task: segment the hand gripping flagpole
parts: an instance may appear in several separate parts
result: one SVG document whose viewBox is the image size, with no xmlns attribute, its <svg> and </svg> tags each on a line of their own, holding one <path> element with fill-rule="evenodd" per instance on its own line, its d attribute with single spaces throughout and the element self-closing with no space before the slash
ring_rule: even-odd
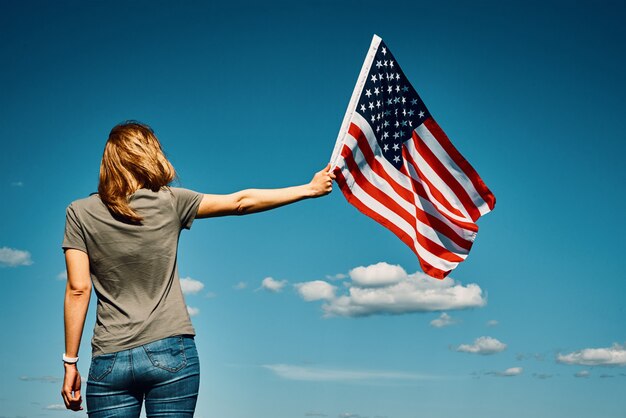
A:
<svg viewBox="0 0 626 418">
<path fill-rule="evenodd" d="M 377 50 L 382 39 L 374 34 L 372 41 L 362 67 L 354 89 L 339 132 L 330 160 L 331 165 L 330 170 L 332 172 L 340 155 L 345 136 L 347 134 L 352 117 L 356 109 L 358 98 L 360 97 Z"/>
</svg>

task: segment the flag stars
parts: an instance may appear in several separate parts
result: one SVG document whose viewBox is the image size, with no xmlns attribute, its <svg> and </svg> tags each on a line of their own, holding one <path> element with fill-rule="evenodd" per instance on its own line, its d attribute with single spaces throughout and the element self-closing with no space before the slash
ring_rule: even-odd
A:
<svg viewBox="0 0 626 418">
<path fill-rule="evenodd" d="M 393 159 L 394 162 L 398 163 L 400 162 L 400 158 L 397 154 Z"/>
<path fill-rule="evenodd" d="M 423 118 L 425 114 L 424 111 L 420 111 L 418 114 L 419 117 L 422 118 Z"/>
<path fill-rule="evenodd" d="M 398 84 L 395 89 L 396 92 L 400 92 L 400 87 Z"/>
<path fill-rule="evenodd" d="M 374 92 L 374 93 L 377 97 L 380 93 L 380 91 L 378 87 L 375 87 Z"/>
<path fill-rule="evenodd" d="M 378 68 L 380 68 L 382 66 L 382 62 L 380 60 L 376 62 L 377 69 Z"/>
<path fill-rule="evenodd" d="M 386 47 L 383 47 L 381 51 L 383 55 L 386 55 L 387 51 Z"/>
<path fill-rule="evenodd" d="M 398 143 L 394 143 L 393 147 L 392 147 L 394 151 L 398 151 L 399 149 L 400 148 Z"/>
<path fill-rule="evenodd" d="M 394 61 L 392 60 L 390 60 L 389 63 L 390 68 L 393 68 L 394 64 Z"/>
<path fill-rule="evenodd" d="M 393 88 L 392 86 L 388 86 L 387 91 L 388 93 L 392 93 L 393 92 Z"/>
<path fill-rule="evenodd" d="M 380 108 L 381 104 L 381 102 L 382 101 L 378 100 L 376 102 L 376 107 L 379 108 Z"/>
<path fill-rule="evenodd" d="M 417 99 L 412 99 L 411 101 L 411 105 L 415 105 L 413 106 L 417 105 Z"/>
<path fill-rule="evenodd" d="M 403 86 L 402 89 L 403 92 L 408 92 L 409 90 L 407 86 Z"/>
<path fill-rule="evenodd" d="M 369 102 L 369 109 L 372 110 L 374 109 L 374 106 L 373 102 Z"/>
<path fill-rule="evenodd" d="M 372 94 L 370 89 L 367 89 L 365 94 L 368 98 L 371 97 Z"/>
<path fill-rule="evenodd" d="M 374 73 L 371 77 L 371 81 L 375 83 L 377 81 L 378 81 L 377 77 Z"/>
<path fill-rule="evenodd" d="M 412 109 L 407 112 L 407 113 L 409 117 L 412 117 L 414 113 L 414 112 Z"/>
<path fill-rule="evenodd" d="M 371 118 L 371 122 L 374 123 L 375 121 L 376 120 L 374 115 L 372 115 Z"/>
<path fill-rule="evenodd" d="M 394 139 L 398 139 L 400 136 L 401 135 L 397 132 L 396 131 L 393 135 Z"/>
<path fill-rule="evenodd" d="M 389 125 L 389 123 L 386 119 L 384 122 L 384 127 L 388 127 Z"/>
<path fill-rule="evenodd" d="M 383 147 L 383 151 L 386 152 L 389 150 L 389 147 L 386 143 Z"/>
<path fill-rule="evenodd" d="M 389 136 L 388 132 L 384 131 L 383 136 L 384 139 L 387 139 Z"/>
<path fill-rule="evenodd" d="M 366 112 L 366 106 L 363 104 L 361 104 L 361 112 Z"/>
<path fill-rule="evenodd" d="M 392 105 L 393 103 L 393 101 L 390 97 L 387 101 L 388 106 L 389 105 Z"/>
</svg>

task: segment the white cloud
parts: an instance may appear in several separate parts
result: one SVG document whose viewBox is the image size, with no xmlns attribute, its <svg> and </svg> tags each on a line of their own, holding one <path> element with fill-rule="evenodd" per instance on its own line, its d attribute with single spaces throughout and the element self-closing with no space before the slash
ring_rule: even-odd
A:
<svg viewBox="0 0 626 418">
<path fill-rule="evenodd" d="M 62 404 L 52 404 L 43 408 L 43 409 L 50 410 L 67 410 L 67 408 Z"/>
<path fill-rule="evenodd" d="M 329 300 L 334 299 L 336 287 L 324 281 L 320 280 L 300 283 L 294 285 L 296 289 L 302 298 L 306 301 L 325 300 Z"/>
<path fill-rule="evenodd" d="M 440 328 L 452 325 L 458 322 L 454 319 L 448 314 L 444 312 L 439 317 L 435 319 L 430 322 L 430 325 L 437 328 Z"/>
<path fill-rule="evenodd" d="M 67 280 L 67 273 L 65 269 L 57 274 L 56 279 L 60 281 L 64 281 Z"/>
<path fill-rule="evenodd" d="M 193 307 L 187 305 L 187 311 L 190 317 L 197 316 L 200 312 L 201 311 L 197 308 Z"/>
<path fill-rule="evenodd" d="M 497 353 L 506 350 L 507 345 L 494 338 L 486 336 L 483 336 L 476 339 L 473 344 L 462 344 L 457 347 L 455 351 L 484 355 L 488 355 Z"/>
<path fill-rule="evenodd" d="M 498 372 L 494 372 L 488 373 L 496 376 L 505 377 L 510 377 L 519 375 L 523 372 L 523 368 L 521 367 L 514 367 Z"/>
<path fill-rule="evenodd" d="M 492 320 L 487 321 L 486 325 L 490 327 L 494 327 L 498 325 L 499 323 L 499 321 L 495 320 L 492 319 Z"/>
<path fill-rule="evenodd" d="M 436 280 L 420 272 L 407 275 L 401 267 L 389 265 L 385 263 L 378 263 L 377 265 L 353 269 L 350 274 L 353 280 L 351 284 L 346 282 L 348 286 L 348 294 L 339 296 L 323 304 L 322 308 L 326 317 L 339 316 L 355 317 L 379 314 L 402 314 L 406 313 L 464 309 L 481 307 L 486 304 L 486 299 L 482 294 L 482 290 L 477 284 L 469 284 L 465 286 L 448 277 L 442 280 Z M 386 274 L 378 278 L 374 277 L 372 272 L 382 272 Z M 376 284 L 381 287 L 363 287 L 363 283 L 369 286 Z M 359 282 L 353 285 L 355 276 Z M 390 283 L 383 287 L 382 282 Z"/>
<path fill-rule="evenodd" d="M 262 288 L 268 290 L 272 292 L 280 292 L 286 284 L 288 282 L 285 280 L 279 280 L 281 281 L 276 280 L 271 277 L 266 277 L 262 282 Z"/>
<path fill-rule="evenodd" d="M 533 373 L 533 377 L 543 380 L 545 380 L 553 377 L 553 375 L 552 374 L 544 373 Z"/>
<path fill-rule="evenodd" d="M 241 281 L 237 283 L 237 284 L 232 287 L 237 290 L 242 290 L 246 288 L 247 288 L 247 283 L 242 281 Z"/>
<path fill-rule="evenodd" d="M 339 274 L 331 275 L 326 275 L 326 279 L 331 280 L 342 280 L 347 278 L 349 276 L 343 273 L 337 273 Z"/>
<path fill-rule="evenodd" d="M 207 292 L 205 295 L 206 298 L 211 299 L 217 297 L 217 294 L 214 292 Z"/>
<path fill-rule="evenodd" d="M 14 267 L 21 266 L 25 266 L 33 264 L 30 253 L 26 251 L 14 249 L 7 247 L 2 247 L 0 250 L 0 266 Z"/>
<path fill-rule="evenodd" d="M 37 381 L 47 383 L 58 383 L 63 381 L 63 379 L 59 377 L 55 376 L 21 376 L 20 375 L 19 380 L 24 381 Z"/>
<path fill-rule="evenodd" d="M 326 368 L 318 368 L 284 364 L 269 364 L 261 366 L 271 371 L 276 375 L 287 380 L 310 381 L 351 381 L 374 380 L 407 380 L 432 379 L 435 377 L 411 373 L 391 371 L 361 370 L 332 369 Z"/>
<path fill-rule="evenodd" d="M 587 378 L 590 376 L 590 372 L 587 370 L 582 370 L 574 374 L 575 377 L 580 378 Z"/>
<path fill-rule="evenodd" d="M 393 285 L 409 277 L 406 272 L 400 265 L 391 265 L 384 262 L 380 262 L 366 267 L 360 266 L 350 270 L 349 275 L 355 285 L 363 287 L 373 287 Z"/>
<path fill-rule="evenodd" d="M 593 366 L 626 366 L 626 346 L 614 343 L 613 346 L 606 348 L 587 348 L 567 354 L 563 354 L 559 353 L 557 356 L 557 361 L 561 363 L 567 364 Z"/>
<path fill-rule="evenodd" d="M 204 284 L 200 281 L 194 279 L 190 277 L 180 278 L 180 283 L 183 294 L 196 294 L 204 288 Z"/>
<path fill-rule="evenodd" d="M 21 181 L 14 181 L 16 182 L 11 182 L 11 186 L 14 187 L 23 187 L 24 185 L 25 184 Z"/>
</svg>

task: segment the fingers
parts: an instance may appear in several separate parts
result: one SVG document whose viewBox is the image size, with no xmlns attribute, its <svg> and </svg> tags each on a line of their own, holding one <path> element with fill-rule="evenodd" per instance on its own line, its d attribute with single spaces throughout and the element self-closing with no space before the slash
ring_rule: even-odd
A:
<svg viewBox="0 0 626 418">
<path fill-rule="evenodd" d="M 81 390 L 81 382 L 80 375 L 77 373 L 74 379 L 70 377 L 68 382 L 68 376 L 66 376 L 61 393 L 66 408 L 75 411 L 83 410 L 82 403 Z"/>
</svg>

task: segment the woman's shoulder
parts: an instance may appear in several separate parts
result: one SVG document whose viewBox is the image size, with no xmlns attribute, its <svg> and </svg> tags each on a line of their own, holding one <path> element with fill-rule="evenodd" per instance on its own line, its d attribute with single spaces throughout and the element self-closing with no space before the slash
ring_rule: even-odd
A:
<svg viewBox="0 0 626 418">
<path fill-rule="evenodd" d="M 74 200 L 67 206 L 66 211 L 79 211 L 90 210 L 96 207 L 102 206 L 103 204 L 97 192 L 95 192 L 85 197 L 79 198 Z"/>
</svg>

